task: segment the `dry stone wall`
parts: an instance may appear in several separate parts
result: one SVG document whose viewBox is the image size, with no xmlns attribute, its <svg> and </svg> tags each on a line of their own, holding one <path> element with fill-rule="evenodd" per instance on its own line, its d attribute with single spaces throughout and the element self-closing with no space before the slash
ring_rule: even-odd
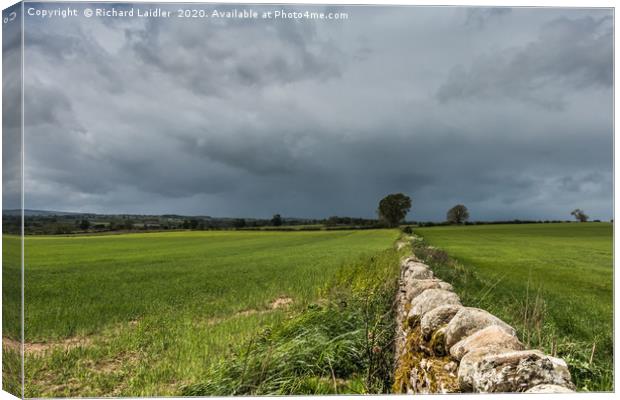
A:
<svg viewBox="0 0 620 400">
<path fill-rule="evenodd" d="M 537 350 L 529 350 L 517 339 L 515 329 L 487 311 L 462 305 L 451 285 L 435 277 L 431 269 L 413 255 L 402 260 L 401 265 L 400 287 L 397 297 L 397 327 L 395 347 L 395 377 L 393 391 L 397 393 L 504 392 L 565 393 L 575 391 L 566 362 L 561 359 L 547 355 Z"/>
</svg>

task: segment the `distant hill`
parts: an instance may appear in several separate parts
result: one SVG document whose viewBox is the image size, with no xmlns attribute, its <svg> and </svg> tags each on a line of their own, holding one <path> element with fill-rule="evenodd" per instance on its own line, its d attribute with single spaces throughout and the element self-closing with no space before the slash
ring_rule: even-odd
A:
<svg viewBox="0 0 620 400">
<path fill-rule="evenodd" d="M 105 214 L 82 212 L 54 211 L 52 210 L 42 210 L 24 209 L 24 215 L 28 217 L 64 216 L 69 217 L 83 216 L 96 217 L 108 217 L 121 216 L 144 217 L 180 218 L 187 218 L 208 219 L 224 221 L 232 221 L 240 218 L 238 217 L 214 217 L 206 215 L 192 215 L 170 214 L 155 215 L 149 214 L 128 214 L 124 213 L 114 214 Z M 3 209 L 3 215 L 8 216 L 20 216 L 20 209 Z M 282 221 L 291 222 L 302 222 L 310 220 L 309 218 L 285 217 Z M 247 221 L 254 221 L 265 220 L 261 218 L 253 218 L 243 218 Z"/>
<path fill-rule="evenodd" d="M 68 216 L 89 215 L 93 215 L 92 213 L 88 213 L 70 212 L 56 211 L 38 210 L 24 209 L 24 216 Z M 10 216 L 18 216 L 21 214 L 21 210 L 17 209 L 10 209 L 6 210 L 3 210 L 3 215 Z"/>
</svg>

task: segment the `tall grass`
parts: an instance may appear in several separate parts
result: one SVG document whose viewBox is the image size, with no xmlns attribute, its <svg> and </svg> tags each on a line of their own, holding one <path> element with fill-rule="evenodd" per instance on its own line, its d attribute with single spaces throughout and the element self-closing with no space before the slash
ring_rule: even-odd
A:
<svg viewBox="0 0 620 400">
<path fill-rule="evenodd" d="M 398 269 L 398 253 L 393 250 L 388 250 L 371 257 L 363 257 L 354 262 L 344 265 L 323 290 L 323 301 L 309 306 L 298 315 L 253 337 L 220 362 L 210 366 L 201 382 L 185 386 L 182 391 L 182 395 L 265 395 L 351 393 L 385 393 L 391 390 L 394 324 L 393 303 L 397 287 Z"/>
</svg>

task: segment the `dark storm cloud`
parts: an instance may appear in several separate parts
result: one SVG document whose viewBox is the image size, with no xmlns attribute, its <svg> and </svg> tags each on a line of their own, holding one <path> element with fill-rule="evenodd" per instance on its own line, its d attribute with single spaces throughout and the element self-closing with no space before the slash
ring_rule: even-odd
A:
<svg viewBox="0 0 620 400">
<path fill-rule="evenodd" d="M 223 138 L 209 138 L 202 140 L 190 139 L 187 144 L 187 149 L 190 154 L 195 154 L 200 157 L 205 157 L 223 164 L 240 169 L 252 174 L 262 175 L 283 174 L 292 174 L 299 171 L 308 166 L 303 165 L 304 159 L 299 160 L 288 145 L 294 145 L 294 140 L 289 141 L 285 138 L 271 143 L 265 142 L 264 138 L 257 135 L 248 135 L 242 132 L 234 137 L 230 136 Z"/>
<path fill-rule="evenodd" d="M 473 219 L 568 218 L 570 210 L 580 206 L 595 218 L 611 218 L 612 161 L 611 14 L 605 10 L 419 8 L 352 7 L 331 9 L 351 12 L 348 22 L 292 21 L 270 22 L 218 20 L 88 19 L 38 21 L 27 18 L 26 55 L 27 154 L 25 171 L 28 208 L 76 211 L 197 214 L 220 216 L 267 217 L 275 213 L 291 216 L 323 217 L 331 215 L 373 216 L 379 200 L 389 192 L 404 192 L 414 197 L 413 219 L 443 219 L 448 208 L 459 202 L 468 205 Z"/>
</svg>

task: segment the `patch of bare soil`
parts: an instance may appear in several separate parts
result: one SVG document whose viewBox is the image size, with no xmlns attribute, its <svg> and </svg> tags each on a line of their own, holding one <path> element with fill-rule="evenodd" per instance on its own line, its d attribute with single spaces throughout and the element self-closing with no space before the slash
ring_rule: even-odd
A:
<svg viewBox="0 0 620 400">
<path fill-rule="evenodd" d="M 260 314 L 265 314 L 277 309 L 286 308 L 290 306 L 294 302 L 293 298 L 282 296 L 275 299 L 269 304 L 269 308 L 261 310 L 257 309 L 248 309 L 240 311 L 228 316 L 220 317 L 216 317 L 210 318 L 205 321 L 199 322 L 199 324 L 205 324 L 209 326 L 215 325 L 236 317 L 242 317 Z"/>
<path fill-rule="evenodd" d="M 7 349 L 16 352 L 20 352 L 21 350 L 21 343 L 18 341 L 7 337 L 3 337 L 2 340 L 2 345 L 3 349 Z"/>
<path fill-rule="evenodd" d="M 125 351 L 118 354 L 114 357 L 101 360 L 91 367 L 92 370 L 97 373 L 106 374 L 117 373 L 122 369 L 131 366 L 137 365 L 140 359 L 140 353 L 133 351 Z"/>
<path fill-rule="evenodd" d="M 293 303 L 293 299 L 289 297 L 281 296 L 272 301 L 269 306 L 269 309 L 265 310 L 249 309 L 238 312 L 232 316 L 234 317 L 239 316 L 246 316 L 258 314 L 262 314 L 270 312 L 270 311 L 282 308 L 286 308 Z"/>
<path fill-rule="evenodd" d="M 26 354 L 39 354 L 56 349 L 68 350 L 79 347 L 85 347 L 90 345 L 93 340 L 91 337 L 72 337 L 60 341 L 38 342 L 26 342 L 24 345 L 24 350 Z M 16 351 L 21 351 L 21 343 L 18 341 L 7 337 L 3 337 L 3 347 Z"/>
<path fill-rule="evenodd" d="M 261 311 L 254 309 L 246 309 L 248 310 L 243 310 L 238 312 L 233 315 L 233 317 L 240 316 L 248 316 L 261 313 L 263 313 L 266 311 Z"/>
<path fill-rule="evenodd" d="M 38 355 L 52 350 L 59 349 L 66 351 L 80 347 L 86 347 L 91 346 L 96 339 L 106 341 L 110 336 L 114 336 L 128 325 L 131 329 L 137 327 L 140 321 L 138 319 L 134 319 L 114 326 L 109 330 L 106 330 L 98 334 L 94 334 L 89 336 L 76 336 L 60 340 L 40 342 L 26 342 L 24 348 L 26 354 L 33 354 Z M 18 352 L 21 351 L 21 342 L 7 337 L 2 337 L 2 347 Z"/>
<path fill-rule="evenodd" d="M 273 301 L 270 305 L 271 309 L 275 309 L 287 307 L 293 303 L 293 299 L 289 297 L 279 297 Z"/>
</svg>

